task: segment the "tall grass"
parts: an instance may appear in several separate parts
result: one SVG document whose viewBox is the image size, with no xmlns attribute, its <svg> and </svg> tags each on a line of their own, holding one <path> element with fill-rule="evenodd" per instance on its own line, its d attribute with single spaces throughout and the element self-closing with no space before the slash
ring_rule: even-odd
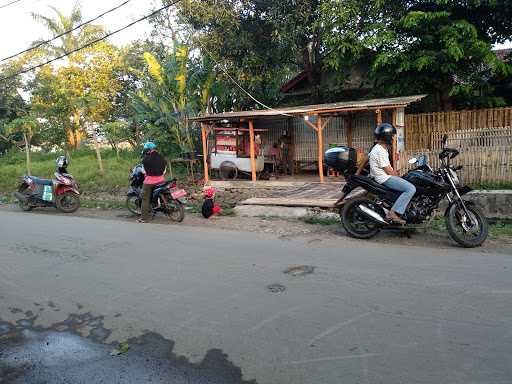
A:
<svg viewBox="0 0 512 384">
<path fill-rule="evenodd" d="M 102 193 L 116 193 L 127 186 L 129 172 L 139 159 L 139 154 L 132 151 L 122 151 L 118 160 L 114 151 L 106 150 L 102 152 L 105 171 L 104 176 L 100 175 L 94 151 L 87 149 L 83 149 L 71 153 L 68 171 L 75 176 L 82 192 L 89 194 Z M 24 154 L 18 152 L 0 156 L 0 193 L 4 194 L 13 192 L 18 185 L 20 177 L 26 173 Z M 60 153 L 33 153 L 32 158 L 32 174 L 42 178 L 52 178 L 55 168 L 55 160 Z"/>
</svg>

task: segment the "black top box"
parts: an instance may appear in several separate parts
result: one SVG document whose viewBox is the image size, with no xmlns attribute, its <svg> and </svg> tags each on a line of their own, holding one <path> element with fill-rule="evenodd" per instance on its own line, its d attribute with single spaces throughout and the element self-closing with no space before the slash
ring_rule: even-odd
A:
<svg viewBox="0 0 512 384">
<path fill-rule="evenodd" d="M 325 153 L 325 162 L 328 166 L 345 175 L 353 175 L 357 170 L 357 151 L 353 148 L 342 146 L 332 148 L 328 149 Z"/>
</svg>

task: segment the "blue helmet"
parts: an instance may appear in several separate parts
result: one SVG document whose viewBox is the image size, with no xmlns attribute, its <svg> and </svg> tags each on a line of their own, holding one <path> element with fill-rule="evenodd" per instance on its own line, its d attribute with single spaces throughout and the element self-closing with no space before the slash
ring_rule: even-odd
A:
<svg viewBox="0 0 512 384">
<path fill-rule="evenodd" d="M 146 142 L 143 147 L 144 150 L 152 150 L 156 148 L 156 144 L 152 142 Z"/>
</svg>

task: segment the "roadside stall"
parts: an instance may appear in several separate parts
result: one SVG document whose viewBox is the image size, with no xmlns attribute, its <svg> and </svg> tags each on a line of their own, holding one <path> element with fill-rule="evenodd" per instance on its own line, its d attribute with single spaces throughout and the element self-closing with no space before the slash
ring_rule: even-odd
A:
<svg viewBox="0 0 512 384">
<path fill-rule="evenodd" d="M 222 127 L 213 129 L 214 137 L 214 143 L 210 157 L 210 165 L 211 169 L 217 172 L 222 179 L 229 179 L 233 180 L 243 174 L 250 175 L 252 171 L 250 147 L 251 149 L 251 139 L 249 133 L 249 129 L 238 127 Z M 258 175 L 264 170 L 265 159 L 261 151 L 261 140 L 258 139 L 259 135 L 257 135 L 254 141 L 254 153 L 256 169 L 255 170 Z M 262 132 L 265 130 L 253 130 L 256 132 Z"/>
</svg>

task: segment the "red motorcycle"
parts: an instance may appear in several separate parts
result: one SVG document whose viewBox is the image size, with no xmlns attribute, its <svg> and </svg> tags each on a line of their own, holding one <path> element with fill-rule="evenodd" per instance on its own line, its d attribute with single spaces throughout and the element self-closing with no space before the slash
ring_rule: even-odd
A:
<svg viewBox="0 0 512 384">
<path fill-rule="evenodd" d="M 56 159 L 57 171 L 54 173 L 55 179 L 43 179 L 32 176 L 23 176 L 18 191 L 13 194 L 17 198 L 20 208 L 24 211 L 30 211 L 34 208 L 41 207 L 54 207 L 65 213 L 72 213 L 78 210 L 80 206 L 80 194 L 78 185 L 72 175 L 67 173 L 68 160 L 63 155 Z"/>
</svg>

